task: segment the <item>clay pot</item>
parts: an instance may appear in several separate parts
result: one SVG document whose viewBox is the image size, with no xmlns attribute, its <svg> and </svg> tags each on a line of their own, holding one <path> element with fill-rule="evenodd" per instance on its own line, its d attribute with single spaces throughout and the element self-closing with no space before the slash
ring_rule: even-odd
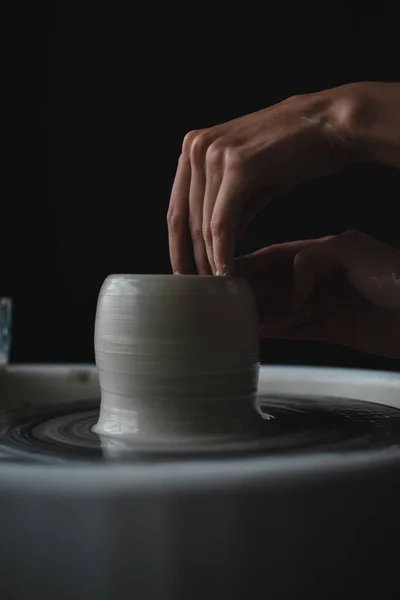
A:
<svg viewBox="0 0 400 600">
<path fill-rule="evenodd" d="M 99 434 L 113 436 L 127 436 L 144 443 L 190 443 L 206 440 L 249 435 L 259 418 L 254 409 L 258 382 L 258 321 L 251 291 L 244 281 L 234 278 L 203 276 L 143 275 L 111 275 L 105 281 L 99 294 L 95 330 L 95 351 L 101 389 L 101 412 L 95 431 Z"/>
</svg>

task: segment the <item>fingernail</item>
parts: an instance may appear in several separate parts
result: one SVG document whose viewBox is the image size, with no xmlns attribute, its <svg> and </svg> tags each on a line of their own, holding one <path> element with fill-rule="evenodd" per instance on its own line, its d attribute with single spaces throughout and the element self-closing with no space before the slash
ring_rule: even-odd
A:
<svg viewBox="0 0 400 600">
<path fill-rule="evenodd" d="M 176 271 L 174 271 L 173 274 L 176 275 L 180 275 L 180 272 Z"/>
</svg>

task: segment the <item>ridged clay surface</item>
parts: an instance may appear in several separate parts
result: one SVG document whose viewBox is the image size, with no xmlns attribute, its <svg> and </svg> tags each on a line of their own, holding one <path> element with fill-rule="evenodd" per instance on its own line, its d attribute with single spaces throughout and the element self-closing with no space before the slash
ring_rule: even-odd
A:
<svg viewBox="0 0 400 600">
<path fill-rule="evenodd" d="M 235 278 L 196 276 L 150 275 L 112 275 L 105 280 L 99 295 L 95 327 L 95 352 L 101 389 L 101 407 L 99 419 L 95 429 L 100 434 L 128 438 L 139 443 L 196 443 L 251 435 L 260 418 L 255 409 L 259 367 L 258 357 L 259 343 L 257 315 L 251 291 L 245 282 Z"/>
</svg>

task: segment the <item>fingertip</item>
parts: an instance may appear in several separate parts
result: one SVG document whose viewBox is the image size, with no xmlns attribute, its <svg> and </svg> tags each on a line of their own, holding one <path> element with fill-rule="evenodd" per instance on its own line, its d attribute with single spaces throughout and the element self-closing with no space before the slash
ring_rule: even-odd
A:
<svg viewBox="0 0 400 600">
<path fill-rule="evenodd" d="M 193 261 L 187 261 L 183 259 L 179 260 L 175 260 L 171 261 L 172 273 L 174 275 L 186 275 L 191 274 L 195 272 Z"/>
<path fill-rule="evenodd" d="M 233 251 L 229 243 L 225 240 L 218 240 L 214 245 L 214 261 L 216 273 L 220 276 L 229 276 L 233 275 L 234 269 L 234 264 Z"/>
<path fill-rule="evenodd" d="M 234 269 L 232 264 L 226 264 L 224 263 L 221 268 L 216 270 L 215 275 L 221 277 L 225 277 L 232 276 L 234 273 Z"/>
</svg>

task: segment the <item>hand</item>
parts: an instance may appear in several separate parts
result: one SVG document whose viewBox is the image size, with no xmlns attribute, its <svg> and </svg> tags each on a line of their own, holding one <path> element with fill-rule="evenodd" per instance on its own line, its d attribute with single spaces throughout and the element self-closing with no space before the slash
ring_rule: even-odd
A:
<svg viewBox="0 0 400 600">
<path fill-rule="evenodd" d="M 211 128 L 192 132 L 185 137 L 170 200 L 168 215 L 170 254 L 173 271 L 183 274 L 195 271 L 201 274 L 230 274 L 232 267 L 235 241 L 240 237 L 256 213 L 274 197 L 304 181 L 333 172 L 350 160 L 352 146 L 351 127 L 352 115 L 358 103 L 360 84 L 351 84 L 323 92 L 289 98 L 279 104 Z"/>
<path fill-rule="evenodd" d="M 236 261 L 235 270 L 236 274 L 247 279 L 253 289 L 257 303 L 263 337 L 327 341 L 344 345 L 360 350 L 400 359 L 400 251 L 361 232 L 351 231 L 339 235 L 312 240 L 299 241 L 270 246 Z"/>
</svg>

